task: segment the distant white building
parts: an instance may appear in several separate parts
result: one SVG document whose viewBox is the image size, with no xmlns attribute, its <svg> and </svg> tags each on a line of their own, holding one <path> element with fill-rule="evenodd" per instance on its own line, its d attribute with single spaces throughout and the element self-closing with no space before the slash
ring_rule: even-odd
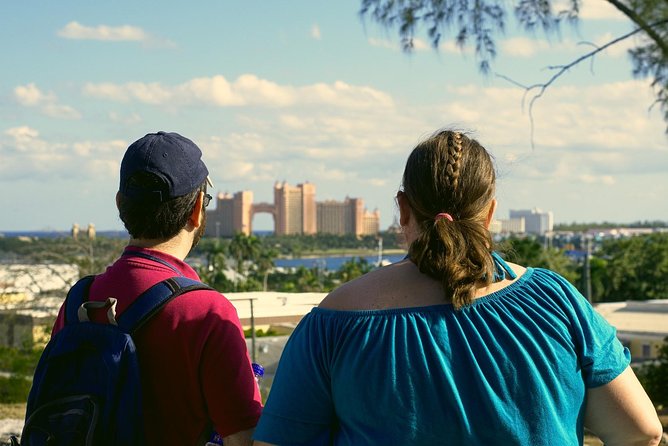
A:
<svg viewBox="0 0 668 446">
<path fill-rule="evenodd" d="M 550 211 L 544 212 L 537 208 L 529 210 L 510 210 L 509 214 L 510 218 L 510 221 L 520 219 L 524 219 L 524 232 L 531 234 L 542 235 L 553 231 L 554 221 L 553 213 Z"/>
<path fill-rule="evenodd" d="M 494 234 L 520 234 L 525 233 L 525 218 L 515 218 L 513 219 L 500 219 L 492 221 L 489 228 L 490 232 Z"/>
</svg>

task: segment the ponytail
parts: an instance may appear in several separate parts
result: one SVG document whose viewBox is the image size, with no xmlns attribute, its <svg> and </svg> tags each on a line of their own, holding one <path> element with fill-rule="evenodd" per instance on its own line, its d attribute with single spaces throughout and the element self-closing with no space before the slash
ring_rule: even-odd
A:
<svg viewBox="0 0 668 446">
<path fill-rule="evenodd" d="M 495 175 L 491 157 L 479 143 L 457 132 L 442 131 L 418 145 L 409 156 L 403 178 L 404 192 L 418 225 L 418 235 L 409 248 L 409 257 L 421 272 L 441 282 L 447 299 L 458 309 L 471 303 L 475 296 L 476 289 L 490 284 L 493 277 L 494 267 L 491 255 L 492 240 L 485 223 L 494 193 Z"/>
<path fill-rule="evenodd" d="M 470 304 L 473 300 L 476 290 L 481 284 L 488 285 L 493 277 L 493 262 L 490 254 L 491 236 L 485 227 L 476 222 L 459 221 L 425 220 L 421 226 L 419 235 L 409 248 L 409 256 L 421 272 L 441 282 L 446 296 L 457 309 Z"/>
</svg>

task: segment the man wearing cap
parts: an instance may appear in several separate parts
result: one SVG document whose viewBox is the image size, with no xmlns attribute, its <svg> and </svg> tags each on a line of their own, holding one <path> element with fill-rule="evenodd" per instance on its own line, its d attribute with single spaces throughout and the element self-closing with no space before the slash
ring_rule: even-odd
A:
<svg viewBox="0 0 668 446">
<path fill-rule="evenodd" d="M 213 428 L 223 438 L 225 445 L 251 445 L 251 432 L 257 423 L 262 407 L 238 315 L 230 302 L 218 292 L 210 290 L 199 290 L 186 293 L 171 301 L 142 327 L 135 336 L 141 372 L 145 434 L 148 445 L 203 445 Z M 198 274 L 183 260 L 203 235 L 206 221 L 205 209 L 211 199 L 207 192 L 208 170 L 201 158 L 201 151 L 192 141 L 176 133 L 160 132 L 146 135 L 129 146 L 121 163 L 119 191 L 116 200 L 120 217 L 132 238 L 121 257 L 94 279 L 89 292 L 89 299 L 103 301 L 109 296 L 117 298 L 117 313 L 121 314 L 141 293 L 162 280 L 179 275 L 198 280 Z M 64 320 L 62 307 L 52 334 L 63 328 Z"/>
</svg>

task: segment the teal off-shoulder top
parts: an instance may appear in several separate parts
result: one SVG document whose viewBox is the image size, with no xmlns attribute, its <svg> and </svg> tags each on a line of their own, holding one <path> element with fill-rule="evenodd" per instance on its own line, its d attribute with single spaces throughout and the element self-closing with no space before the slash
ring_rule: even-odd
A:
<svg viewBox="0 0 668 446">
<path fill-rule="evenodd" d="M 528 268 L 522 276 L 507 287 L 475 301 L 459 311 L 449 304 L 412 308 L 359 311 L 340 311 L 316 308 L 303 318 L 286 345 L 263 413 L 254 435 L 255 439 L 279 445 L 560 445 L 581 445 L 583 441 L 583 419 L 586 389 L 606 384 L 619 375 L 630 363 L 630 354 L 617 339 L 615 329 L 604 320 L 572 285 L 559 275 L 548 270 Z"/>
</svg>

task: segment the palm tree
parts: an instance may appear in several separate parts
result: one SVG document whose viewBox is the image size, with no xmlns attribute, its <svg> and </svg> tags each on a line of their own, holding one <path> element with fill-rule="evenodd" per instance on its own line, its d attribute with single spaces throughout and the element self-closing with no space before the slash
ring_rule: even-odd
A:
<svg viewBox="0 0 668 446">
<path fill-rule="evenodd" d="M 238 275 L 245 276 L 247 270 L 245 266 L 246 261 L 253 261 L 258 258 L 261 250 L 261 241 L 254 235 L 247 236 L 242 233 L 236 233 L 229 245 L 228 250 L 229 254 L 235 261 L 236 266 L 235 285 L 235 290 L 237 289 L 238 279 Z"/>
<path fill-rule="evenodd" d="M 263 291 L 267 292 L 268 282 L 268 278 L 269 272 L 275 267 L 274 260 L 278 255 L 277 251 L 273 248 L 269 247 L 269 248 L 264 247 L 260 251 L 259 255 L 255 260 L 255 265 L 258 273 L 263 276 Z"/>
</svg>

